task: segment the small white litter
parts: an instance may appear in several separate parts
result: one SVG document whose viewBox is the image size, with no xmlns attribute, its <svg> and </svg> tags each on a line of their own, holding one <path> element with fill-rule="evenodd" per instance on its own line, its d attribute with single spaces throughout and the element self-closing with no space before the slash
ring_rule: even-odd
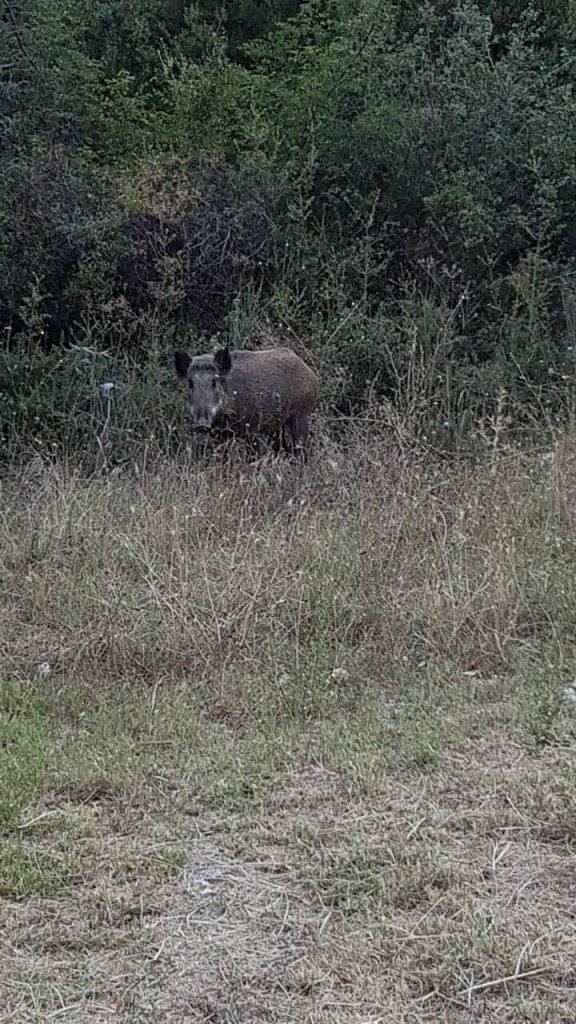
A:
<svg viewBox="0 0 576 1024">
<path fill-rule="evenodd" d="M 205 867 L 193 873 L 191 876 L 192 881 L 200 886 L 204 895 L 212 892 L 214 883 L 222 879 L 224 874 L 222 870 L 216 867 Z"/>
</svg>

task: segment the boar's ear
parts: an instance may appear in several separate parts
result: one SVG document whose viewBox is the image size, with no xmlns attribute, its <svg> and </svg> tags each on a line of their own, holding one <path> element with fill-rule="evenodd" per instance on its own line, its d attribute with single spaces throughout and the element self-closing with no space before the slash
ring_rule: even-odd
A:
<svg viewBox="0 0 576 1024">
<path fill-rule="evenodd" d="M 214 357 L 216 364 L 221 374 L 226 375 L 229 371 L 231 367 L 231 354 L 228 346 L 216 350 Z"/>
<path fill-rule="evenodd" d="M 186 378 L 188 369 L 190 364 L 190 358 L 187 353 L 180 351 L 175 351 L 174 356 L 174 361 L 177 374 L 181 379 Z"/>
</svg>

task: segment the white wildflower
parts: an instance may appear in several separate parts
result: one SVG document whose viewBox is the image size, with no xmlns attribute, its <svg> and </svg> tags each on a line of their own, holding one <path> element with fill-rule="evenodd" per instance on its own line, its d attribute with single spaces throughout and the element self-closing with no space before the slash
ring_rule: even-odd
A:
<svg viewBox="0 0 576 1024">
<path fill-rule="evenodd" d="M 349 673 L 345 668 L 341 667 L 337 667 L 332 670 L 331 679 L 335 682 L 345 682 L 349 677 Z"/>
</svg>

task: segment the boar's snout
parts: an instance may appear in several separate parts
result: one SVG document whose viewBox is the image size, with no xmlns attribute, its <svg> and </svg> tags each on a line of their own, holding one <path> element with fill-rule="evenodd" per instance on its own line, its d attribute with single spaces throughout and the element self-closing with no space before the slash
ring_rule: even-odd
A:
<svg viewBox="0 0 576 1024">
<path fill-rule="evenodd" d="M 205 432 L 210 430 L 214 424 L 216 416 L 212 412 L 212 410 L 198 411 L 200 410 L 194 408 L 190 410 L 191 421 L 191 425 L 194 430 L 200 432 Z"/>
</svg>

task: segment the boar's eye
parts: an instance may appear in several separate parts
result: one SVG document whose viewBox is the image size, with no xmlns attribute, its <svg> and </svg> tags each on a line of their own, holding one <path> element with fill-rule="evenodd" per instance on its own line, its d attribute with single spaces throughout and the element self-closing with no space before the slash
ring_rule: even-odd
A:
<svg viewBox="0 0 576 1024">
<path fill-rule="evenodd" d="M 219 377 L 213 377 L 212 380 L 212 388 L 215 389 L 216 389 Z"/>
<path fill-rule="evenodd" d="M 193 390 L 194 386 L 194 382 L 193 379 L 189 378 L 188 381 L 188 385 L 191 390 Z"/>
</svg>

